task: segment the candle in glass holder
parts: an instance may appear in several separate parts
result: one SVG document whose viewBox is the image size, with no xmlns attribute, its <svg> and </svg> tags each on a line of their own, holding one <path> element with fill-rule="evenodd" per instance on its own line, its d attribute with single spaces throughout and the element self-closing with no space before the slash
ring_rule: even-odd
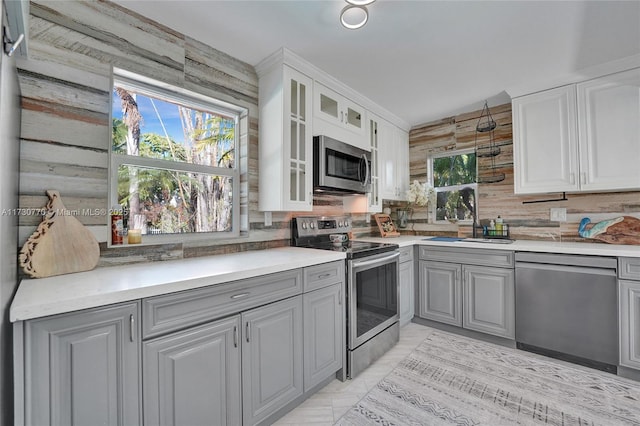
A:
<svg viewBox="0 0 640 426">
<path fill-rule="evenodd" d="M 140 244 L 142 239 L 141 233 L 141 229 L 130 229 L 128 232 L 128 243 L 131 244 Z"/>
</svg>

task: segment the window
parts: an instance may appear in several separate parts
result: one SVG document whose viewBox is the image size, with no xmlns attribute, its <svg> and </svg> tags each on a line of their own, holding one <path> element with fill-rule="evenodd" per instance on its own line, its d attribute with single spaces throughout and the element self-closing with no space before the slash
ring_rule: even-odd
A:
<svg viewBox="0 0 640 426">
<path fill-rule="evenodd" d="M 110 199 L 112 203 L 121 205 L 128 217 L 128 228 L 142 230 L 143 234 L 157 235 L 156 240 L 173 240 L 162 236 L 174 236 L 178 234 L 194 234 L 226 238 L 239 236 L 239 200 L 240 176 L 238 156 L 239 152 L 239 125 L 241 116 L 246 116 L 246 110 L 223 102 L 120 70 L 114 70 L 112 101 L 112 139 L 110 159 Z"/>
<path fill-rule="evenodd" d="M 437 202 L 435 208 L 436 221 L 473 221 L 477 202 L 477 179 L 476 156 L 473 150 L 448 152 L 435 155 L 429 159 L 430 175 L 437 194 Z"/>
</svg>

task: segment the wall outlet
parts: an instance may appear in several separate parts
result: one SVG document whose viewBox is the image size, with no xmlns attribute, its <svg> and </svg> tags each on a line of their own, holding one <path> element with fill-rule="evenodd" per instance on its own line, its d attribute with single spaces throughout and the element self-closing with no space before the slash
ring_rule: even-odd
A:
<svg viewBox="0 0 640 426">
<path fill-rule="evenodd" d="M 566 208 L 551 208 L 550 211 L 550 221 L 565 222 L 567 221 Z"/>
</svg>

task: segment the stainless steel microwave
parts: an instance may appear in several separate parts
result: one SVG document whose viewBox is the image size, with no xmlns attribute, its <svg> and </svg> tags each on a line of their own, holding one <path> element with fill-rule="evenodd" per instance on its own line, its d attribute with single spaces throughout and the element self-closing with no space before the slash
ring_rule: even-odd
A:
<svg viewBox="0 0 640 426">
<path fill-rule="evenodd" d="M 314 191 L 318 192 L 341 193 L 358 193 L 363 194 L 371 191 L 371 153 L 343 142 L 324 136 L 315 136 L 313 142 L 314 187 Z"/>
</svg>

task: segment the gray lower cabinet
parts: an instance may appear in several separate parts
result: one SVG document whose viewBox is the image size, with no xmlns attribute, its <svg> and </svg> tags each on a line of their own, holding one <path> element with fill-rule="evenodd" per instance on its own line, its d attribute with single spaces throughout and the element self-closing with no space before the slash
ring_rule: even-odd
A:
<svg viewBox="0 0 640 426">
<path fill-rule="evenodd" d="M 400 326 L 403 326 L 412 321 L 415 309 L 414 304 L 414 296 L 415 292 L 414 287 L 414 273 L 413 250 L 413 246 L 403 247 L 400 249 L 399 272 L 399 316 Z"/>
<path fill-rule="evenodd" d="M 241 423 L 241 388 L 240 329 L 240 314 L 235 316 L 145 342 L 143 346 L 143 401 L 145 425 L 237 425 Z"/>
<path fill-rule="evenodd" d="M 17 327 L 24 325 L 24 425 L 141 425 L 140 394 L 139 380 L 140 350 L 138 311 L 138 301 L 26 321 Z M 22 413 L 16 413 L 16 418 L 20 418 Z"/>
<path fill-rule="evenodd" d="M 515 286 L 513 270 L 489 267 L 463 265 L 463 327 L 469 329 L 511 339 L 515 338 Z"/>
<path fill-rule="evenodd" d="M 419 317 L 458 326 L 462 326 L 462 289 L 460 277 L 461 267 L 459 264 L 446 263 L 442 262 L 423 261 L 421 260 L 419 264 Z"/>
<path fill-rule="evenodd" d="M 420 247 L 418 304 L 420 317 L 510 339 L 515 339 L 515 281 L 513 268 L 514 264 L 513 252 L 506 251 L 475 249 L 431 248 Z"/>
<path fill-rule="evenodd" d="M 16 424 L 37 425 L 251 425 L 269 422 L 316 385 L 330 378 L 343 367 L 344 347 L 344 297 L 345 261 L 337 261 L 324 264 L 144 299 L 138 301 L 18 322 L 13 326 L 16 357 Z"/>
<path fill-rule="evenodd" d="M 619 276 L 618 285 L 620 325 L 620 365 L 631 368 L 640 370 L 640 258 L 618 258 L 618 272 Z"/>
<path fill-rule="evenodd" d="M 341 368 L 345 348 L 344 341 L 344 327 L 343 316 L 344 306 L 342 302 L 343 291 L 341 283 L 303 294 L 304 332 L 304 391 L 306 392 L 322 382 Z"/>
<path fill-rule="evenodd" d="M 302 295 L 282 300 L 241 314 L 243 332 L 242 349 L 242 365 L 243 425 L 255 425 L 303 394 L 303 334 Z"/>
</svg>

